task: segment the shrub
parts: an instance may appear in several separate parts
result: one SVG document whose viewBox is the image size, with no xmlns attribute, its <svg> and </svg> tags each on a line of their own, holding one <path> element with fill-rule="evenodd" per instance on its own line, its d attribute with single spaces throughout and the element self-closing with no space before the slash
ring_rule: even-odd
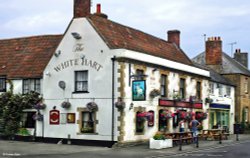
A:
<svg viewBox="0 0 250 158">
<path fill-rule="evenodd" d="M 153 139 L 158 140 L 165 140 L 166 139 L 164 135 L 160 133 L 156 133 L 153 138 Z"/>
</svg>

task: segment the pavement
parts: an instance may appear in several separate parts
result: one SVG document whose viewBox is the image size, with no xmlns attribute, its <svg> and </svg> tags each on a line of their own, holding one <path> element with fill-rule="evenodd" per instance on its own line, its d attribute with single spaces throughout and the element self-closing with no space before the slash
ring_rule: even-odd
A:
<svg viewBox="0 0 250 158">
<path fill-rule="evenodd" d="M 51 144 L 36 142 L 30 142 L 10 141 L 0 140 L 0 157 L 24 156 L 41 155 L 51 155 L 56 154 L 67 155 L 79 153 L 105 153 L 107 156 L 110 152 L 114 155 L 123 155 L 129 157 L 136 157 L 139 153 L 140 157 L 152 158 L 159 157 L 166 157 L 175 155 L 183 153 L 196 152 L 194 151 L 204 150 L 223 147 L 224 146 L 250 141 L 250 135 L 244 135 L 240 134 L 239 137 L 239 141 L 236 141 L 236 135 L 230 135 L 228 140 L 222 140 L 222 142 L 220 145 L 219 141 L 199 141 L 199 148 L 196 147 L 196 144 L 183 145 L 181 152 L 179 146 L 174 147 L 165 149 L 149 149 L 149 144 L 147 143 L 140 144 L 123 147 L 107 148 L 108 147 L 85 146 L 72 145 L 60 144 Z"/>
</svg>

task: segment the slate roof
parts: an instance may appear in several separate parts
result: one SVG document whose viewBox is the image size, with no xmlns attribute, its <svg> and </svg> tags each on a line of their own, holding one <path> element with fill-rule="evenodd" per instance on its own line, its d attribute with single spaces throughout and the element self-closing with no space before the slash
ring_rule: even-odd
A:
<svg viewBox="0 0 250 158">
<path fill-rule="evenodd" d="M 103 39 L 109 47 L 111 49 L 117 49 L 122 48 L 139 52 L 159 57 L 188 65 L 192 65 L 193 66 L 192 62 L 183 51 L 174 44 L 162 39 L 153 36 L 138 30 L 128 27 L 98 16 L 94 15 L 91 15 L 87 18 L 92 25 L 98 33 Z"/>
<path fill-rule="evenodd" d="M 208 70 L 210 73 L 210 79 L 211 81 L 227 85 L 236 86 L 235 84 L 226 78 L 224 77 L 220 74 L 215 71 L 207 66 L 203 65 L 201 65 L 197 63 L 194 62 L 193 64 L 197 67 L 201 68 L 202 69 Z"/>
<path fill-rule="evenodd" d="M 241 74 L 245 75 L 250 76 L 250 71 L 244 66 L 243 65 L 232 58 L 225 53 L 222 53 L 222 70 L 221 74 Z M 192 61 L 202 65 L 206 65 L 205 60 L 205 52 L 202 53 L 193 58 Z"/>
<path fill-rule="evenodd" d="M 44 35 L 42 36 L 36 36 L 20 38 L 8 39 L 0 40 L 0 76 L 5 76 L 8 78 L 41 78 L 44 70 L 55 50 L 62 38 L 62 35 Z"/>
</svg>

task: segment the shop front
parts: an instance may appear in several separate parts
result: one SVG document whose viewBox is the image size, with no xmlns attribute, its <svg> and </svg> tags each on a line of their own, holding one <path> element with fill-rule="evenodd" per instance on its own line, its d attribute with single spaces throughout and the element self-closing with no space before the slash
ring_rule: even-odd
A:
<svg viewBox="0 0 250 158">
<path fill-rule="evenodd" d="M 230 121 L 230 105 L 224 104 L 217 104 L 213 103 L 215 104 L 210 104 L 209 113 L 209 128 L 211 129 L 215 129 L 222 128 L 227 130 L 229 129 Z"/>
</svg>

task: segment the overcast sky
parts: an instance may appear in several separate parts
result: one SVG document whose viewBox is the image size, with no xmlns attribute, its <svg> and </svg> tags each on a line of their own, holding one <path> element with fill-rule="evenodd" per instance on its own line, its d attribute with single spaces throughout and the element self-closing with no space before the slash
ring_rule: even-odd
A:
<svg viewBox="0 0 250 158">
<path fill-rule="evenodd" d="M 220 36 L 223 41 L 223 51 L 231 55 L 231 47 L 230 43 L 237 42 L 233 47 L 234 49 L 239 48 L 245 52 L 250 52 L 250 31 L 249 27 L 250 21 L 250 0 L 92 0 L 92 5 L 91 12 L 95 12 L 97 3 L 102 3 L 102 12 L 106 13 L 110 20 L 135 28 L 163 39 L 167 38 L 167 31 L 177 29 L 181 31 L 181 47 L 188 56 L 192 58 L 204 50 L 204 33 L 207 37 Z M 29 36 L 33 35 L 56 34 L 60 34 L 64 32 L 73 15 L 73 0 L 1 0 L 0 7 L 0 39 Z"/>
</svg>

